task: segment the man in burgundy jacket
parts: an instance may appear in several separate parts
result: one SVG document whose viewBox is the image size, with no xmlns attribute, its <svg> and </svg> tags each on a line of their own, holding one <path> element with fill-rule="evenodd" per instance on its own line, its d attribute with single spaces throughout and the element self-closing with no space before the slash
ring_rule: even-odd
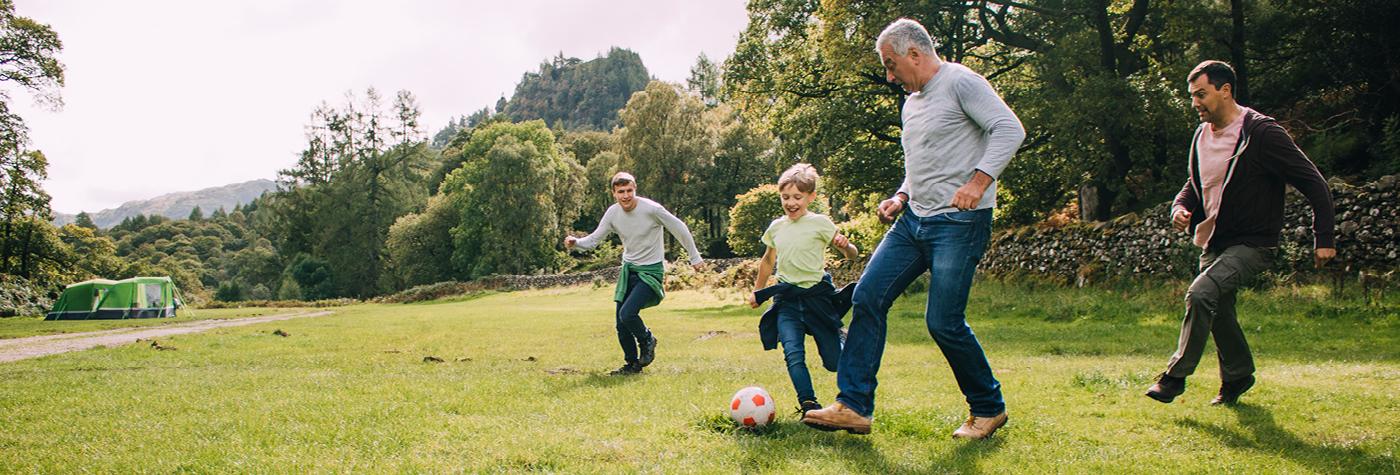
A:
<svg viewBox="0 0 1400 475">
<path fill-rule="evenodd" d="M 1283 222 L 1285 183 L 1304 195 L 1312 207 L 1316 267 L 1335 257 L 1333 203 L 1326 183 L 1319 171 L 1274 119 L 1237 104 L 1233 96 L 1234 70 L 1222 61 L 1206 61 L 1195 67 L 1188 77 L 1191 100 L 1202 121 L 1194 135 L 1189 156 L 1189 177 L 1172 206 L 1172 223 L 1177 230 L 1187 230 L 1195 244 L 1202 248 L 1199 273 L 1186 292 L 1186 310 L 1177 349 L 1164 372 L 1145 395 L 1166 404 L 1185 391 L 1185 378 L 1193 373 L 1201 357 L 1208 337 L 1214 335 L 1223 385 L 1210 404 L 1232 404 L 1255 383 L 1253 359 L 1235 313 L 1236 289 L 1270 266 L 1276 251 Z"/>
</svg>

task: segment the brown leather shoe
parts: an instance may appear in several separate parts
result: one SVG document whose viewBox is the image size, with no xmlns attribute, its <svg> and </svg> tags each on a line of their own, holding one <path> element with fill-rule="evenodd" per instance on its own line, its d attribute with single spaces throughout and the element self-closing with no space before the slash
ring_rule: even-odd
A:
<svg viewBox="0 0 1400 475">
<path fill-rule="evenodd" d="M 842 402 L 838 401 L 824 408 L 806 412 L 801 421 L 808 426 L 821 430 L 828 431 L 844 430 L 850 433 L 863 435 L 871 433 L 871 419 L 860 415 L 846 406 Z"/>
<path fill-rule="evenodd" d="M 1224 381 L 1216 397 L 1210 401 L 1210 405 L 1232 405 L 1237 403 L 1241 395 L 1252 387 L 1255 382 L 1255 378 L 1251 375 L 1235 381 Z"/>
<path fill-rule="evenodd" d="M 1008 420 L 1007 413 L 1003 411 L 1002 413 L 991 417 L 986 417 L 970 416 L 961 427 L 954 431 L 952 435 L 956 438 L 983 439 L 991 437 L 995 431 L 1005 425 Z"/>
</svg>

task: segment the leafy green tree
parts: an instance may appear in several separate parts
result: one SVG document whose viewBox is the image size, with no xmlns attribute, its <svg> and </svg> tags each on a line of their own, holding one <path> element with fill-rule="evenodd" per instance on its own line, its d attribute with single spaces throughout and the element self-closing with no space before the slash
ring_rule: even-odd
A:
<svg viewBox="0 0 1400 475">
<path fill-rule="evenodd" d="M 240 301 L 244 299 L 244 292 L 241 286 L 236 282 L 226 282 L 219 285 L 214 296 L 216 300 L 228 302 Z"/>
<path fill-rule="evenodd" d="M 453 280 L 464 274 L 455 270 L 452 264 L 453 249 L 452 228 L 460 222 L 463 211 L 460 193 L 434 195 L 428 199 L 425 210 L 420 213 L 412 213 L 399 217 L 389 231 L 385 248 L 389 270 L 385 275 L 390 281 L 386 283 L 390 288 L 401 289 L 419 285 Z"/>
<path fill-rule="evenodd" d="M 736 255 L 747 257 L 761 256 L 765 250 L 765 246 L 761 241 L 761 237 L 773 220 L 784 216 L 779 190 L 776 184 L 766 184 L 755 188 L 737 197 L 737 202 L 730 212 L 729 226 L 727 238 L 729 246 Z M 827 208 L 825 195 L 818 193 L 818 197 L 809 204 L 809 211 L 825 214 Z"/>
<path fill-rule="evenodd" d="M 69 224 L 58 229 L 58 237 L 71 252 L 72 259 L 71 265 L 74 270 L 78 271 L 77 280 L 86 280 L 92 278 L 109 278 L 118 274 L 125 264 L 116 254 L 116 245 L 110 238 L 97 234 L 95 229 L 73 224 Z"/>
<path fill-rule="evenodd" d="M 619 115 L 621 122 L 617 140 L 620 159 L 619 170 L 630 171 L 638 180 L 638 193 L 658 201 L 681 217 L 693 216 L 699 212 L 699 195 L 696 190 L 704 176 L 702 172 L 713 163 L 714 145 L 704 106 L 697 97 L 682 92 L 677 86 L 655 80 L 643 90 L 633 95 Z"/>
<path fill-rule="evenodd" d="M 298 299 L 311 301 L 335 297 L 336 293 L 332 279 L 332 270 L 326 262 L 305 254 L 299 254 L 292 259 L 285 272 L 287 277 L 295 283 L 300 290 L 300 294 L 291 297 Z"/>
<path fill-rule="evenodd" d="M 551 133 L 541 120 L 516 124 L 496 123 L 476 132 L 463 148 L 462 167 L 449 175 L 439 192 L 460 196 L 464 204 L 460 223 L 452 229 L 454 266 L 470 278 L 493 274 L 521 274 L 557 268 L 565 257 L 558 247 L 559 238 L 565 233 L 561 223 L 577 215 L 582 169 L 571 157 L 560 155 Z"/>
<path fill-rule="evenodd" d="M 204 219 L 203 213 L 199 206 L 195 206 L 191 211 L 187 219 L 193 221 L 199 221 Z"/>
</svg>

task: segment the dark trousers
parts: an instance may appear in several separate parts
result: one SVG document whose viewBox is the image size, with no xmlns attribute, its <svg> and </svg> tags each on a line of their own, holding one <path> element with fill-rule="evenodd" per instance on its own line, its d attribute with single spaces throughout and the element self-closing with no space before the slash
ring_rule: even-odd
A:
<svg viewBox="0 0 1400 475">
<path fill-rule="evenodd" d="M 645 303 L 655 298 L 655 292 L 639 278 L 636 273 L 630 273 L 628 277 L 628 286 L 624 300 L 617 303 L 616 312 L 616 330 L 626 363 L 638 363 L 638 345 L 648 341 L 651 336 L 650 332 L 638 314 Z"/>
<path fill-rule="evenodd" d="M 1174 377 L 1186 377 L 1194 372 L 1202 356 L 1208 336 L 1214 336 L 1222 381 L 1232 381 L 1251 376 L 1255 369 L 1251 353 L 1237 318 L 1235 307 L 1237 290 L 1267 268 L 1273 257 L 1273 249 L 1236 245 L 1223 250 L 1203 253 L 1200 259 L 1201 273 L 1194 279 L 1186 294 L 1186 308 L 1177 350 L 1169 362 L 1167 374 Z"/>
</svg>

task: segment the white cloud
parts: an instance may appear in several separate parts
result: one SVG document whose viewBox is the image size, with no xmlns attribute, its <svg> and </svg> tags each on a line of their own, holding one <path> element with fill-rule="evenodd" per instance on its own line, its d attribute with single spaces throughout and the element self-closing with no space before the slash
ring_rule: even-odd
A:
<svg viewBox="0 0 1400 475">
<path fill-rule="evenodd" d="M 404 88 L 417 95 L 430 134 L 452 117 L 493 105 L 502 94 L 509 95 L 522 74 L 558 53 L 589 60 L 615 46 L 636 50 L 654 77 L 680 83 L 701 51 L 717 61 L 729 55 L 747 19 L 743 0 L 707 1 L 561 1 L 515 0 L 508 2 L 257 1 L 233 2 L 154 0 L 127 2 L 18 0 L 16 13 L 53 26 L 65 45 L 60 57 L 66 66 L 65 107 L 56 113 L 33 106 L 26 93 L 14 93 L 11 102 L 31 127 L 32 147 L 43 150 L 50 160 L 48 189 L 58 212 L 95 211 L 129 200 L 259 178 L 273 178 L 277 170 L 292 165 L 303 143 L 302 129 L 311 111 L 322 100 L 338 104 L 346 91 L 375 87 L 387 97 Z"/>
</svg>

